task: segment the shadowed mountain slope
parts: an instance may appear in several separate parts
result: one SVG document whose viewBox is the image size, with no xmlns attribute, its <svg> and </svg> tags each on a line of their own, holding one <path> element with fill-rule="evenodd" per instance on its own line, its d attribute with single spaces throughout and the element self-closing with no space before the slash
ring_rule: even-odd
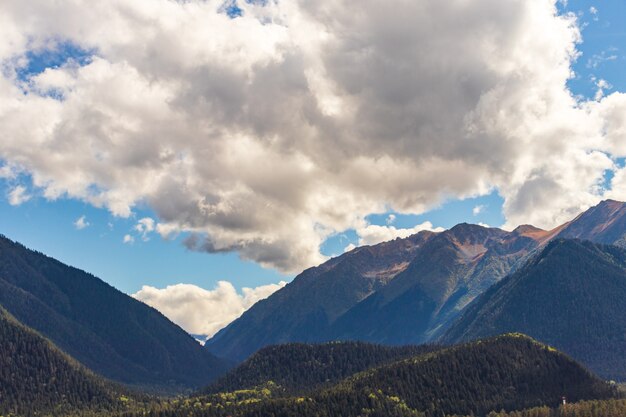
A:
<svg viewBox="0 0 626 417">
<path fill-rule="evenodd" d="M 283 289 L 257 304 L 207 342 L 206 347 L 217 355 L 242 360 L 263 346 L 294 341 L 303 342 L 321 342 L 331 340 L 360 340 L 377 343 L 394 344 L 413 344 L 425 342 L 457 316 L 458 312 L 476 296 L 509 272 L 524 257 L 538 245 L 537 240 L 520 231 L 508 232 L 499 229 L 463 224 L 442 233 L 422 232 L 408 238 L 358 248 L 302 273 Z"/>
<path fill-rule="evenodd" d="M 598 245 L 587 241 L 567 240 L 558 239 L 552 242 L 537 256 L 516 273 L 503 280 L 470 305 L 459 320 L 451 327 L 443 338 L 443 342 L 460 342 L 512 331 L 522 332 L 558 348 L 586 365 L 603 377 L 626 381 L 626 285 L 626 251 L 614 246 Z"/>
<path fill-rule="evenodd" d="M 205 346 L 212 352 L 218 352 L 219 356 L 242 360 L 264 346 L 294 341 L 305 342 L 320 342 L 326 339 L 330 323 L 366 297 L 383 287 L 399 273 L 406 269 L 419 249 L 436 234 L 430 232 L 422 232 L 405 239 L 398 239 L 373 246 L 360 247 L 314 268 L 310 268 L 299 275 L 289 284 L 266 299 L 260 301 L 236 320 L 209 340 Z"/>
<path fill-rule="evenodd" d="M 486 228 L 476 225 L 460 224 L 435 236 L 424 245 L 407 269 L 386 286 L 355 306 L 333 324 L 330 336 L 334 339 L 356 339 L 388 344 L 422 343 L 431 340 L 449 324 L 468 303 L 516 267 L 538 245 L 537 241 L 518 231 L 510 233 L 494 228 Z"/>
<path fill-rule="evenodd" d="M 122 293 L 94 276 L 64 264 L 0 236 L 0 304 L 18 320 L 48 338 L 64 351 L 95 372 L 112 380 L 131 385 L 138 385 L 168 392 L 205 385 L 227 370 L 225 363 L 206 351 L 190 336 L 154 309 Z"/>
</svg>

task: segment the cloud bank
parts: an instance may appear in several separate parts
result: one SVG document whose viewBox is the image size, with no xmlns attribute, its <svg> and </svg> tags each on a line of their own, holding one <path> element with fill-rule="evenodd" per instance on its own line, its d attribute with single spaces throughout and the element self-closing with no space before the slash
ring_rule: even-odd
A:
<svg viewBox="0 0 626 417">
<path fill-rule="evenodd" d="M 246 310 L 258 301 L 266 298 L 287 284 L 283 281 L 277 284 L 272 284 L 251 288 L 242 288 L 242 294 L 238 293 L 230 282 L 220 280 L 214 290 L 207 290 L 191 284 L 175 284 L 162 289 L 144 285 L 133 297 L 155 308 L 189 333 L 195 335 L 202 335 L 208 338 L 237 318 Z"/>
<path fill-rule="evenodd" d="M 544 228 L 559 224 L 606 196 L 625 199 L 626 173 L 614 161 L 626 155 L 626 94 L 603 91 L 596 100 L 580 101 L 567 88 L 581 35 L 574 15 L 558 15 L 554 0 L 389 1 L 363 0 L 356 9 L 348 0 L 278 1 L 260 5 L 241 2 L 242 16 L 230 20 L 219 1 L 113 0 L 105 2 L 29 0 L 4 0 L 0 6 L 0 156 L 9 175 L 28 174 L 38 194 L 50 199 L 70 197 L 107 209 L 117 216 L 130 216 L 137 205 L 149 205 L 159 219 L 151 226 L 164 236 L 187 232 L 186 246 L 194 250 L 213 252 L 237 251 L 242 258 L 291 273 L 323 261 L 319 246 L 329 235 L 362 225 L 367 214 L 384 212 L 421 213 L 449 198 L 464 198 L 498 191 L 503 198 L 507 226 L 528 222 Z M 69 49 L 81 53 L 41 72 L 33 72 L 31 64 L 44 54 L 62 55 Z M 19 205 L 25 195 L 16 190 L 11 201 Z M 608 188 L 603 185 L 608 171 L 615 172 Z"/>
</svg>

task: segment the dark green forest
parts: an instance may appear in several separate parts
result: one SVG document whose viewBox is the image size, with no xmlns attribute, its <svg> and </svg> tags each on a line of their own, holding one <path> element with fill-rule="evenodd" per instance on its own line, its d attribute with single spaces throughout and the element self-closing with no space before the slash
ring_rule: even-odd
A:
<svg viewBox="0 0 626 417">
<path fill-rule="evenodd" d="M 276 386 L 274 390 L 275 395 L 281 390 L 286 394 L 297 394 L 333 384 L 358 372 L 407 357 L 417 356 L 439 348 L 433 345 L 392 347 L 358 342 L 333 342 L 324 344 L 314 344 L 292 343 L 267 347 L 262 349 L 202 392 L 206 394 L 250 389 L 272 381 Z"/>
<path fill-rule="evenodd" d="M 66 265 L 41 253 L 29 249 L 0 235 L 0 304 L 20 322 L 42 334 L 65 352 L 96 373 L 114 381 L 158 392 L 180 392 L 205 386 L 228 369 L 231 363 L 220 360 L 201 347 L 192 337 L 156 310 L 119 291 L 93 275 Z"/>
<path fill-rule="evenodd" d="M 243 416 L 247 417 L 276 416 L 286 417 L 305 416 L 403 416 L 442 417 L 448 415 L 485 415 L 494 410 L 512 411 L 545 405 L 557 407 L 563 395 L 571 401 L 609 399 L 617 395 L 616 389 L 597 378 L 568 357 L 525 336 L 516 334 L 503 336 L 446 349 L 425 353 L 358 373 L 329 388 L 323 388 L 306 395 L 285 397 L 281 388 L 271 381 L 251 389 L 211 394 L 155 404 L 151 408 L 120 413 L 123 417 L 136 417 L 146 415 L 154 417 L 170 417 L 181 416 L 208 417 Z"/>
<path fill-rule="evenodd" d="M 113 410 L 117 409 L 120 401 L 111 385 L 107 385 L 99 378 L 91 374 L 59 351 L 49 342 L 17 322 L 0 307 L 0 415 L 10 414 L 29 415 L 35 412 L 51 412 L 62 414 L 78 409 L 104 409 Z"/>
<path fill-rule="evenodd" d="M 498 412 L 494 411 L 488 414 L 487 417 L 622 417 L 626 416 L 626 400 L 622 399 L 613 399 L 615 400 L 591 401 L 584 401 L 576 403 L 570 403 L 562 405 L 557 408 L 551 408 L 546 406 L 533 408 L 519 411 L 508 412 L 502 411 Z"/>
<path fill-rule="evenodd" d="M 567 356 L 524 335 L 512 334 L 449 348 L 421 347 L 389 348 L 358 343 L 315 345 L 291 344 L 265 350 L 204 392 L 190 397 L 152 398 L 128 392 L 86 371 L 42 337 L 21 325 L 8 315 L 3 313 L 0 324 L 0 416 L 29 416 L 33 415 L 121 417 L 227 417 L 358 416 L 425 417 L 464 416 L 517 417 L 588 416 L 583 414 L 555 414 L 562 395 L 572 401 L 595 400 L 570 406 L 579 410 L 594 409 L 590 417 L 612 417 L 626 408 L 623 401 L 606 401 L 620 396 L 616 388 L 594 376 Z M 259 384 L 253 387 L 217 392 L 218 387 L 229 383 L 235 388 L 244 374 L 254 377 Z M 294 381 L 300 392 L 280 385 L 265 375 L 285 384 Z M 282 362 L 286 365 L 268 373 L 270 364 Z M 290 366 L 303 360 L 301 368 L 309 371 L 301 373 Z M 367 368 L 343 378 L 353 370 Z M 348 353 L 355 348 L 354 360 Z"/>
</svg>

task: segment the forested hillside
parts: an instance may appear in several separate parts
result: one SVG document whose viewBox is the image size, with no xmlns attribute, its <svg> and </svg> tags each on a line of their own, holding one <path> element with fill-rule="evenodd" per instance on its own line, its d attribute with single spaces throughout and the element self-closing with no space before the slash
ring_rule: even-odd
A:
<svg viewBox="0 0 626 417">
<path fill-rule="evenodd" d="M 0 304 L 18 320 L 51 340 L 64 351 L 93 371 L 110 379 L 127 384 L 167 392 L 174 392 L 205 385 L 227 370 L 226 364 L 201 347 L 194 339 L 156 310 L 117 290 L 96 277 L 27 248 L 0 236 Z"/>
<path fill-rule="evenodd" d="M 460 342 L 487 337 L 507 332 L 522 332 L 564 351 L 603 377 L 609 379 L 626 380 L 626 251 L 615 246 L 599 245 L 587 241 L 557 240 L 548 245 L 541 254 L 529 262 L 524 268 L 493 287 L 467 309 L 461 318 L 448 332 L 443 341 L 449 343 Z"/>
<path fill-rule="evenodd" d="M 453 414 L 482 416 L 493 410 L 516 410 L 544 405 L 556 407 L 564 395 L 571 401 L 590 399 L 607 399 L 616 395 L 615 389 L 603 382 L 566 356 L 523 335 L 508 335 L 420 355 L 354 375 L 330 388 L 325 388 L 309 394 L 285 398 L 280 390 L 277 398 L 274 394 L 275 384 L 269 383 L 254 389 L 207 395 L 158 405 L 149 412 L 152 417 L 199 416 L 219 416 L 264 417 L 271 416 L 292 417 L 313 416 L 320 417 L 393 416 L 438 417 Z M 143 416 L 146 410 L 124 413 L 127 417 Z"/>
<path fill-rule="evenodd" d="M 335 342 L 323 344 L 309 344 L 295 343 L 265 347 L 210 386 L 205 393 L 229 392 L 255 388 L 271 381 L 275 384 L 274 393 L 295 394 L 311 391 L 322 386 L 333 384 L 358 372 L 407 357 L 420 355 L 438 349 L 433 345 L 392 347 L 356 342 Z"/>
<path fill-rule="evenodd" d="M 43 338 L 20 324 L 0 308 L 0 415 L 19 415 L 40 414 L 53 411 L 60 413 L 78 409 L 114 410 L 120 406 L 119 398 L 115 398 L 111 386 L 87 372 Z"/>
<path fill-rule="evenodd" d="M 486 417 L 622 417 L 626 416 L 626 400 L 620 399 L 614 399 L 610 400 L 605 400 L 583 401 L 576 403 L 567 403 L 558 407 L 552 408 L 546 406 L 510 412 L 502 411 L 497 412 L 495 411 L 489 413 Z M 459 416 L 450 416 L 453 417 L 461 417 Z M 467 417 L 475 417 L 473 416 L 464 416 Z"/>
</svg>

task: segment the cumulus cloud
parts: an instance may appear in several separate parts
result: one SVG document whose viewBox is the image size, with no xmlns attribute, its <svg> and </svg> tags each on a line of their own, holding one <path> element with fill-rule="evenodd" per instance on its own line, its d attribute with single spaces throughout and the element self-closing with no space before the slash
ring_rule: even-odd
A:
<svg viewBox="0 0 626 417">
<path fill-rule="evenodd" d="M 486 206 L 484 205 L 476 205 L 472 210 L 472 214 L 475 216 L 479 215 L 481 213 L 485 210 Z"/>
<path fill-rule="evenodd" d="M 323 261 L 319 246 L 329 235 L 362 225 L 362 219 L 375 212 L 421 213 L 449 198 L 467 198 L 497 190 L 503 198 L 507 225 L 529 223 L 548 228 L 568 219 L 605 196 L 604 173 L 617 168 L 613 159 L 625 155 L 623 133 L 626 105 L 617 91 L 587 102 L 574 97 L 567 88 L 581 35 L 575 15 L 558 15 L 555 0 L 483 0 L 460 2 L 390 1 L 365 0 L 358 5 L 368 13 L 355 13 L 352 1 L 336 0 L 266 2 L 265 6 L 240 1 L 243 15 L 232 20 L 221 11 L 222 1 L 114 0 L 105 2 L 5 0 L 0 7 L 0 59 L 3 69 L 0 81 L 0 159 L 26 173 L 45 198 L 74 197 L 128 218 L 138 204 L 149 206 L 157 215 L 151 227 L 163 236 L 184 232 L 189 249 L 211 252 L 237 251 L 241 257 L 284 271 L 296 271 Z M 26 77 L 21 76 L 31 56 L 70 44 L 90 55 Z M 135 231 L 142 239 L 153 231 Z"/>
<path fill-rule="evenodd" d="M 237 292 L 233 285 L 227 281 L 219 281 L 214 290 L 207 290 L 191 284 L 175 284 L 162 289 L 144 285 L 133 297 L 155 308 L 184 329 L 190 334 L 206 336 L 208 338 L 237 318 L 246 310 L 258 301 L 266 298 L 287 284 L 283 281 L 277 284 L 272 284 L 251 288 L 243 288 L 241 293 Z"/>
<path fill-rule="evenodd" d="M 601 52 L 597 54 L 593 54 L 588 60 L 586 66 L 591 69 L 597 69 L 601 65 L 606 62 L 615 61 L 620 57 L 616 54 L 617 50 L 616 48 L 609 48 L 609 49 Z"/>
<path fill-rule="evenodd" d="M 11 167 L 4 165 L 5 166 L 0 166 L 0 178 L 7 179 L 14 178 L 15 174 L 12 170 Z"/>
<path fill-rule="evenodd" d="M 149 234 L 156 230 L 156 224 L 153 218 L 146 217 L 141 219 L 140 219 L 134 227 L 134 229 L 140 236 L 143 241 L 149 241 Z"/>
<path fill-rule="evenodd" d="M 398 228 L 388 225 L 385 226 L 369 224 L 355 229 L 358 236 L 358 246 L 367 245 L 373 245 L 398 238 L 405 238 L 425 230 L 440 232 L 446 229 L 440 227 L 434 228 L 431 222 L 427 221 L 411 228 Z M 346 252 L 353 249 L 357 246 L 351 243 L 343 250 Z"/>
<path fill-rule="evenodd" d="M 18 206 L 31 199 L 32 196 L 29 194 L 27 188 L 21 185 L 17 185 L 9 191 L 7 196 L 9 204 L 13 206 Z"/>
<path fill-rule="evenodd" d="M 123 238 L 123 243 L 128 244 L 130 244 L 134 243 L 135 239 L 132 235 L 129 234 L 125 234 Z"/>
<path fill-rule="evenodd" d="M 86 228 L 86 227 L 90 226 L 90 223 L 86 220 L 86 216 L 85 215 L 81 215 L 74 223 L 74 225 L 77 230 L 81 230 Z"/>
<path fill-rule="evenodd" d="M 605 91 L 604 90 L 613 88 L 611 87 L 613 86 L 606 81 L 607 80 L 601 79 L 596 82 L 597 90 L 595 95 L 595 99 L 598 101 L 602 99 L 605 95 Z"/>
</svg>

